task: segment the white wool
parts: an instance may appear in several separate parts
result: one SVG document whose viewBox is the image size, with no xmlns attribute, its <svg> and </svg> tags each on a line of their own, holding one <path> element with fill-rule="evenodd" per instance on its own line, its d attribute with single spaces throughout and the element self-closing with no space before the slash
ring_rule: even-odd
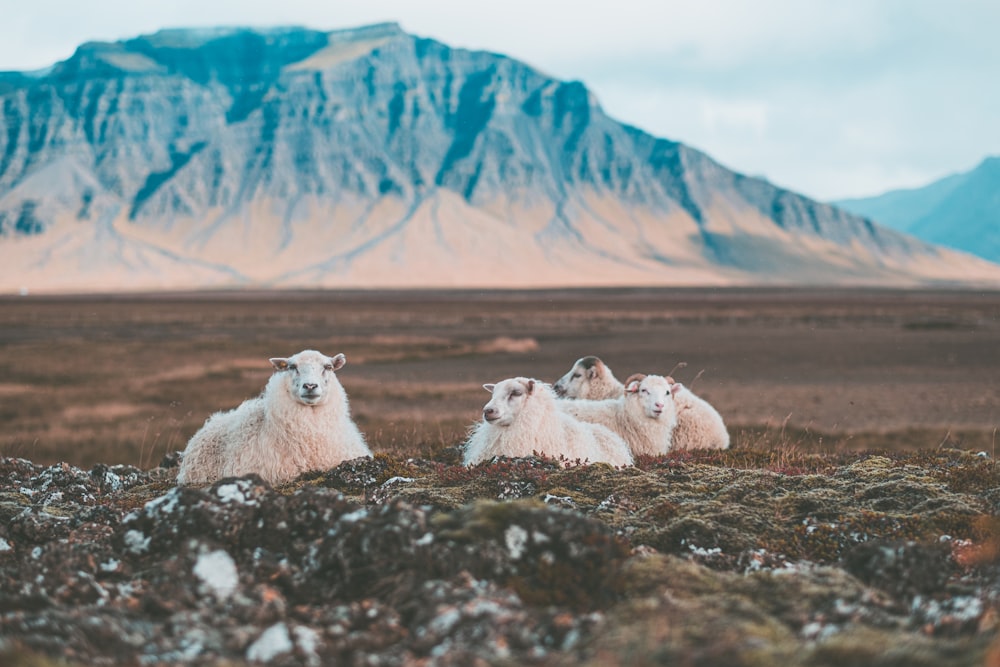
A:
<svg viewBox="0 0 1000 667">
<path fill-rule="evenodd" d="M 724 449 L 729 447 L 730 437 L 720 414 L 708 402 L 694 394 L 680 383 L 673 383 L 673 392 L 677 415 L 677 423 L 672 436 L 672 449 L 712 448 Z M 614 376 L 610 368 L 594 355 L 579 359 L 567 373 L 555 383 L 554 388 L 562 398 L 598 400 L 617 398 L 624 393 L 624 386 Z M 641 451 L 633 447 L 633 452 L 637 454 Z M 667 378 L 671 383 L 673 378 Z"/>
<path fill-rule="evenodd" d="M 659 375 L 633 375 L 626 381 L 624 394 L 617 399 L 599 400 L 565 400 L 558 403 L 560 409 L 580 420 L 604 425 L 617 434 L 628 444 L 633 455 L 646 455 L 655 456 L 667 453 L 671 448 L 674 429 L 677 423 L 677 413 L 671 390 L 671 381 Z"/>
<path fill-rule="evenodd" d="M 618 398 L 624 394 L 624 386 L 613 374 L 610 368 L 599 358 L 595 356 L 587 356 L 576 361 L 570 370 L 553 385 L 556 394 L 563 398 L 593 400 L 602 400 Z"/>
<path fill-rule="evenodd" d="M 581 422 L 558 409 L 554 392 L 549 385 L 533 379 L 519 377 L 505 380 L 495 385 L 483 385 L 487 390 L 492 392 L 492 399 L 485 405 L 483 420 L 474 426 L 465 445 L 464 465 L 470 465 L 491 459 L 496 456 L 525 457 L 535 453 L 552 458 L 564 457 L 567 461 L 605 462 L 615 466 L 632 465 L 633 460 L 627 444 L 618 435 L 601 425 Z"/>
<path fill-rule="evenodd" d="M 722 418 L 716 409 L 703 399 L 697 396 L 681 383 L 674 383 L 673 388 L 674 401 L 677 407 L 677 426 L 674 431 L 673 440 L 673 448 L 678 450 L 699 448 L 718 449 L 727 449 L 730 444 L 730 436 Z"/>
<path fill-rule="evenodd" d="M 225 477 L 256 473 L 271 484 L 287 481 L 308 470 L 326 470 L 346 460 L 372 455 L 362 435 L 351 418 L 347 397 L 334 372 L 346 363 L 343 353 L 331 358 L 311 349 L 286 358 L 271 359 L 276 370 L 260 396 L 246 401 L 233 410 L 215 413 L 190 440 L 185 450 L 177 480 L 181 484 L 206 484 Z"/>
</svg>

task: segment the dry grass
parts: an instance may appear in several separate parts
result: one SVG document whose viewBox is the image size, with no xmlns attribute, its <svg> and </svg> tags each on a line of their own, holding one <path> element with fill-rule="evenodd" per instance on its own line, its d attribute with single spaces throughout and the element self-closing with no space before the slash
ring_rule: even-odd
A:
<svg viewBox="0 0 1000 667">
<path fill-rule="evenodd" d="M 671 373 L 711 400 L 728 421 L 736 449 L 819 452 L 950 447 L 993 451 L 1000 417 L 999 294 L 680 290 L 588 291 L 553 293 L 347 293 L 225 294 L 141 297 L 11 298 L 0 300 L 0 453 L 50 463 L 62 460 L 84 466 L 99 462 L 152 466 L 168 451 L 181 449 L 209 415 L 259 393 L 271 371 L 267 358 L 311 348 L 348 354 L 348 365 L 340 374 L 357 420 L 376 452 L 421 455 L 459 444 L 488 398 L 479 385 L 520 374 L 554 381 L 580 356 L 599 353 L 622 378 L 635 371 Z M 922 322 L 948 322 L 950 326 L 921 326 Z"/>
</svg>

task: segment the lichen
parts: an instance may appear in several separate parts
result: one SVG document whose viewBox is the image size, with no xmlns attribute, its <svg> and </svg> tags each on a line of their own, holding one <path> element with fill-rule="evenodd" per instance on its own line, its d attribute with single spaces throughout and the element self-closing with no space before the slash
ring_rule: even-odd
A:
<svg viewBox="0 0 1000 667">
<path fill-rule="evenodd" d="M 383 664 L 713 664 L 758 665 L 904 664 L 979 665 L 1000 650 L 991 645 L 999 624 L 1000 525 L 994 463 L 974 455 L 946 450 L 822 455 L 794 451 L 762 452 L 738 450 L 643 457 L 635 467 L 571 466 L 540 458 L 500 459 L 469 468 L 457 464 L 452 451 L 431 459 L 378 456 L 307 474 L 275 489 L 253 474 L 201 487 L 176 487 L 170 480 L 175 468 L 147 471 L 36 465 L 24 460 L 0 459 L 0 556 L 5 574 L 0 583 L 7 652 L 21 650 L 98 662 L 239 663 L 268 628 L 283 628 L 277 662 L 350 664 L 365 654 Z M 168 618 L 173 631 L 155 632 Z"/>
</svg>

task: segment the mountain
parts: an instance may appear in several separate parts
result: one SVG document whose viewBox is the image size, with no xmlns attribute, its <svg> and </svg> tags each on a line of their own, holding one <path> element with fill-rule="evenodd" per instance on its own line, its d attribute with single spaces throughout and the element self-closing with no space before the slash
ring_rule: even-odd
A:
<svg viewBox="0 0 1000 667">
<path fill-rule="evenodd" d="M 838 201 L 836 205 L 927 241 L 970 253 L 994 262 L 1000 262 L 1000 156 L 987 158 L 971 171 L 946 177 L 921 188 L 892 191 L 876 197 Z"/>
<path fill-rule="evenodd" d="M 301 28 L 166 30 L 117 43 L 83 43 L 69 59 L 41 72 L 0 72 L 0 290 L 107 290 L 244 286 L 267 287 L 509 287 L 760 283 L 913 284 L 1000 281 L 1000 267 L 878 227 L 869 220 L 732 171 L 686 145 L 653 136 L 609 118 L 582 82 L 557 80 L 503 55 L 458 49 L 406 33 L 393 23 L 329 32 Z"/>
</svg>

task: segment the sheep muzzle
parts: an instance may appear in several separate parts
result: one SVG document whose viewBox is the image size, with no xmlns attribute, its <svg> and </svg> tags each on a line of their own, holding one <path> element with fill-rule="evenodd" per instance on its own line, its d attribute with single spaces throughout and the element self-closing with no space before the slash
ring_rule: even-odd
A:
<svg viewBox="0 0 1000 667">
<path fill-rule="evenodd" d="M 298 393 L 299 400 L 308 405 L 314 405 L 320 401 L 323 396 L 323 392 L 319 389 L 318 385 L 309 383 L 311 384 L 304 384 Z"/>
</svg>

